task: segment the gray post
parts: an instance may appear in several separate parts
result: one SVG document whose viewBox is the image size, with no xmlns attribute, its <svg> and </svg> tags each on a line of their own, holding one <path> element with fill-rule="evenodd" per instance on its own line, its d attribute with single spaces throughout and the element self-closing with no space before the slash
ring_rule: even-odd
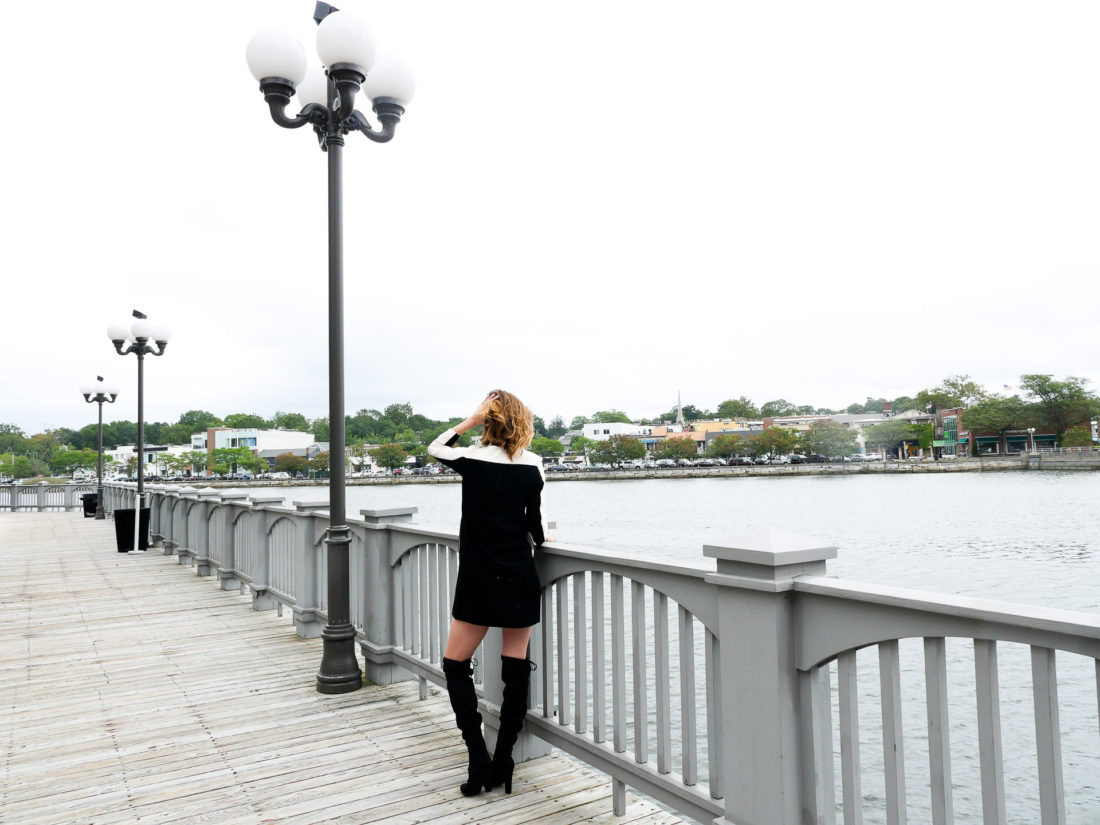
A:
<svg viewBox="0 0 1100 825">
<path fill-rule="evenodd" d="M 241 581 L 237 576 L 236 544 L 234 538 L 234 524 L 236 516 L 240 513 L 239 508 L 232 506 L 232 502 L 244 500 L 248 497 L 246 493 L 223 493 L 220 497 L 223 506 L 219 515 L 225 544 L 220 567 L 217 574 L 220 589 L 232 591 L 241 589 Z"/>
<path fill-rule="evenodd" d="M 827 559 L 836 557 L 836 549 L 819 541 L 783 531 L 770 529 L 744 535 L 723 546 L 704 545 L 704 555 L 717 559 L 717 572 L 706 577 L 706 581 L 726 589 L 719 591 L 720 682 L 722 686 L 721 742 L 725 752 L 722 781 L 725 794 L 725 812 L 717 825 L 803 825 L 803 811 L 800 673 L 795 669 L 791 590 L 793 579 L 800 575 L 825 575 Z"/>
<path fill-rule="evenodd" d="M 316 549 L 318 522 L 318 517 L 313 515 L 315 511 L 328 509 L 328 501 L 293 502 L 300 516 L 296 519 L 299 529 L 297 545 L 299 551 L 294 558 L 294 585 L 292 613 L 297 635 L 304 639 L 321 637 L 324 628 L 321 618 L 321 606 L 317 597 L 321 567 Z M 328 524 L 324 522 L 323 527 L 327 529 Z"/>
<path fill-rule="evenodd" d="M 253 572 L 251 585 L 252 609 L 262 611 L 274 609 L 277 605 L 275 598 L 268 592 L 270 581 L 270 553 L 268 533 L 272 523 L 278 516 L 271 513 L 270 507 L 280 505 L 284 498 L 277 496 L 263 497 L 249 496 L 254 509 L 252 518 L 253 532 L 252 540 L 257 551 L 256 568 Z"/>
<path fill-rule="evenodd" d="M 364 536 L 365 561 L 361 574 L 363 578 L 361 592 L 366 600 L 362 613 L 364 620 L 364 637 L 359 643 L 364 660 L 364 676 L 374 684 L 388 684 L 409 679 L 414 675 L 392 662 L 392 650 L 395 643 L 394 610 L 394 591 L 390 561 L 394 542 L 394 533 L 386 528 L 391 524 L 411 522 L 418 507 L 396 507 L 360 510 L 365 523 Z"/>
<path fill-rule="evenodd" d="M 199 508 L 199 527 L 195 536 L 191 536 L 191 545 L 195 552 L 196 575 L 201 576 L 211 576 L 209 529 L 210 512 L 219 493 L 215 490 L 209 489 L 197 491 L 199 502 L 194 506 Z"/>
</svg>

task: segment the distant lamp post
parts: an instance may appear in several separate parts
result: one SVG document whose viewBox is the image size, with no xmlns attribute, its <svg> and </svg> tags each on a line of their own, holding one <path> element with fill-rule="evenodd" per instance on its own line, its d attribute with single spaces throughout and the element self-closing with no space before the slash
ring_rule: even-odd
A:
<svg viewBox="0 0 1100 825">
<path fill-rule="evenodd" d="M 167 328 L 149 321 L 146 315 L 134 309 L 132 315 L 135 319 L 129 326 L 124 322 L 115 322 L 108 327 L 107 333 L 119 355 L 136 354 L 138 361 L 137 399 L 137 489 L 134 518 L 135 526 L 133 553 L 141 553 L 139 540 L 141 515 L 144 499 L 144 424 L 143 401 L 143 362 L 146 354 L 157 356 L 163 355 L 171 335 Z M 154 340 L 156 348 L 149 344 Z"/>
<path fill-rule="evenodd" d="M 1029 435 L 1029 451 L 1033 454 L 1035 451 L 1035 444 L 1034 439 L 1035 427 L 1028 427 L 1027 431 Z"/>
<path fill-rule="evenodd" d="M 103 380 L 102 376 L 97 376 L 97 383 L 93 385 L 85 385 L 80 389 L 87 403 L 98 403 L 97 470 L 97 495 L 95 519 L 104 519 L 105 515 L 103 507 L 103 403 L 114 403 L 118 395 L 117 389 L 103 385 Z"/>
<path fill-rule="evenodd" d="M 328 606 L 321 665 L 315 681 L 318 692 L 332 694 L 351 692 L 362 687 L 361 672 L 354 648 L 355 630 L 350 618 L 349 567 L 350 530 L 346 523 L 345 466 L 342 197 L 342 152 L 345 134 L 358 131 L 377 144 L 390 141 L 414 91 L 413 75 L 400 59 L 376 55 L 375 41 L 368 28 L 358 18 L 318 1 L 313 19 L 317 22 L 316 49 L 322 65 L 308 69 L 304 48 L 290 34 L 268 30 L 257 33 L 248 44 L 246 55 L 249 68 L 258 82 L 274 122 L 290 130 L 310 124 L 328 158 L 328 227 L 329 397 L 330 455 L 338 458 L 330 463 L 330 526 L 326 536 Z M 374 128 L 354 106 L 356 94 L 361 91 L 370 98 L 379 126 Z M 296 93 L 299 113 L 290 117 L 285 111 Z"/>
</svg>

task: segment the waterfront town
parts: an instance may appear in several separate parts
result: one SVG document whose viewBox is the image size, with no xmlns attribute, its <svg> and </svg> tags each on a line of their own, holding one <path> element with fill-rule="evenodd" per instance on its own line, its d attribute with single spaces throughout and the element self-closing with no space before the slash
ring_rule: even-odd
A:
<svg viewBox="0 0 1100 825">
<path fill-rule="evenodd" d="M 1097 424 L 1100 402 L 1082 379 L 1024 375 L 1018 392 L 988 393 L 964 375 L 947 377 L 940 386 L 892 400 L 870 398 L 840 411 L 794 405 L 780 398 L 757 407 L 746 397 L 724 401 L 712 412 L 677 400 L 670 410 L 652 418 L 632 418 L 617 409 L 565 420 L 557 415 L 547 423 L 538 416 L 532 450 L 542 456 L 548 470 L 631 469 L 701 466 L 885 461 L 945 461 L 974 456 L 1006 456 L 1062 450 L 1100 450 Z M 204 411 L 188 411 L 174 425 L 147 423 L 143 473 L 147 478 L 176 479 L 284 480 L 327 477 L 331 462 L 327 420 L 309 421 L 299 414 L 278 413 L 270 419 L 241 413 L 220 418 Z M 352 477 L 446 472 L 427 455 L 426 444 L 457 420 L 435 421 L 415 413 L 410 404 L 391 404 L 382 411 L 362 410 L 346 418 L 345 472 Z M 77 431 L 58 430 L 27 437 L 13 425 L 0 425 L 0 482 L 67 477 L 79 480 L 95 476 L 98 431 L 94 424 Z M 110 479 L 132 478 L 137 470 L 132 422 L 117 421 L 103 427 L 104 474 Z"/>
</svg>

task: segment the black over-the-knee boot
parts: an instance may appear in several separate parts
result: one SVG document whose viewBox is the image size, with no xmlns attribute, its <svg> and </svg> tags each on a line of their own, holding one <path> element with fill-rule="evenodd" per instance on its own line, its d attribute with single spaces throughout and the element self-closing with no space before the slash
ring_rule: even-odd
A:
<svg viewBox="0 0 1100 825">
<path fill-rule="evenodd" d="M 451 705 L 455 714 L 457 726 L 461 731 L 469 754 L 468 781 L 459 787 L 464 796 L 473 796 L 479 794 L 484 786 L 485 791 L 492 790 L 492 765 L 481 730 L 482 717 L 478 711 L 477 700 L 472 677 L 471 659 L 457 661 L 443 658 L 442 663 Z"/>
<path fill-rule="evenodd" d="M 505 785 L 505 792 L 510 794 L 514 767 L 512 756 L 512 750 L 522 726 L 526 713 L 531 669 L 535 666 L 530 660 L 501 656 L 501 671 L 503 683 L 503 696 L 500 711 L 500 722 L 496 746 L 492 762 L 492 785 Z"/>
</svg>

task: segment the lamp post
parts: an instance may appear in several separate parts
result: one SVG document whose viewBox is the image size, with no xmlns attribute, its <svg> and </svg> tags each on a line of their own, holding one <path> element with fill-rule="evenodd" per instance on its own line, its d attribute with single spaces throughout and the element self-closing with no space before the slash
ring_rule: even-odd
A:
<svg viewBox="0 0 1100 825">
<path fill-rule="evenodd" d="M 134 517 L 135 528 L 133 549 L 129 552 L 136 554 L 142 552 L 139 541 L 141 512 L 144 501 L 144 429 L 143 406 L 143 363 L 145 354 L 163 355 L 170 337 L 170 331 L 165 327 L 148 321 L 147 316 L 137 310 L 132 310 L 132 316 L 136 319 L 129 326 L 124 322 L 115 322 L 108 327 L 107 333 L 119 355 L 136 354 L 138 361 L 137 403 L 137 488 Z M 150 339 L 156 343 L 156 349 L 149 344 Z"/>
<path fill-rule="evenodd" d="M 333 694 L 350 692 L 361 688 L 362 678 L 354 648 L 355 630 L 350 618 L 349 573 L 350 531 L 346 523 L 345 465 L 342 196 L 342 151 L 347 133 L 359 132 L 375 143 L 389 142 L 415 88 L 411 73 L 400 59 L 377 54 L 372 34 L 358 18 L 319 1 L 315 10 L 317 52 L 322 65 L 307 70 L 305 51 L 294 37 L 271 29 L 257 33 L 248 44 L 246 58 L 276 124 L 289 130 L 311 125 L 322 150 L 327 153 L 328 201 L 328 339 L 330 454 L 338 459 L 330 462 L 330 526 L 325 539 L 328 565 L 327 586 L 327 623 L 322 633 L 323 655 L 315 686 L 320 693 Z M 355 106 L 355 95 L 361 91 L 370 99 L 379 125 L 375 128 Z M 292 117 L 285 112 L 295 94 L 300 112 Z"/>
<path fill-rule="evenodd" d="M 97 383 L 94 385 L 81 387 L 81 391 L 87 403 L 98 403 L 97 470 L 97 495 L 95 519 L 100 520 L 105 518 L 103 506 L 103 403 L 114 403 L 118 395 L 117 389 L 104 386 L 102 377 L 97 375 Z"/>
<path fill-rule="evenodd" d="M 1029 437 L 1029 449 L 1030 453 L 1035 453 L 1034 436 L 1035 428 L 1030 426 L 1027 430 Z"/>
</svg>

